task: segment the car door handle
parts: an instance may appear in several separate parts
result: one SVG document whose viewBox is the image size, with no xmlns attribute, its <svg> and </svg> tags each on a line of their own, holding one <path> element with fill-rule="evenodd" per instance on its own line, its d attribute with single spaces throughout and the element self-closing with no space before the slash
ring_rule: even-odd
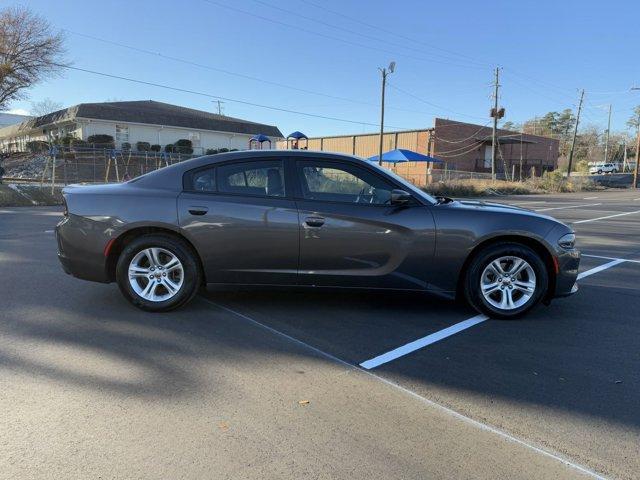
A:
<svg viewBox="0 0 640 480">
<path fill-rule="evenodd" d="M 207 207 L 199 206 L 191 206 L 188 210 L 190 214 L 200 216 L 204 215 L 208 212 L 208 208 Z"/>
<path fill-rule="evenodd" d="M 323 217 L 315 216 L 310 216 L 305 219 L 305 224 L 311 227 L 320 227 L 325 224 L 325 220 Z"/>
</svg>

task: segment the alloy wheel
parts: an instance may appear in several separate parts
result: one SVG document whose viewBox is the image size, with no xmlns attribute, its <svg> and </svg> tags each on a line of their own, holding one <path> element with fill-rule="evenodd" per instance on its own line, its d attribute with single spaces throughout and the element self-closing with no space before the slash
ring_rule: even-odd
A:
<svg viewBox="0 0 640 480">
<path fill-rule="evenodd" d="M 148 301 L 155 302 L 161 302 L 173 298 L 180 290 L 184 281 L 184 268 L 178 257 L 167 249 L 156 247 L 151 247 L 140 251 L 134 256 L 129 265 L 128 276 L 130 286 L 139 296 Z"/>
<path fill-rule="evenodd" d="M 480 288 L 485 301 L 494 307 L 503 310 L 513 310 L 524 306 L 534 294 L 537 286 L 535 272 L 528 262 L 518 256 L 503 256 L 493 260 L 484 268 L 480 281 Z"/>
</svg>

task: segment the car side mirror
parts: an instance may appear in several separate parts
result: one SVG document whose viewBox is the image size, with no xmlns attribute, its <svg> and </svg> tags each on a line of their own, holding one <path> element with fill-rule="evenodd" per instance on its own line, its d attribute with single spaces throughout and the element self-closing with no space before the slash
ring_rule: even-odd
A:
<svg viewBox="0 0 640 480">
<path fill-rule="evenodd" d="M 391 205 L 403 205 L 408 203 L 412 199 L 411 195 L 407 192 L 403 190 L 397 189 L 391 190 Z"/>
</svg>

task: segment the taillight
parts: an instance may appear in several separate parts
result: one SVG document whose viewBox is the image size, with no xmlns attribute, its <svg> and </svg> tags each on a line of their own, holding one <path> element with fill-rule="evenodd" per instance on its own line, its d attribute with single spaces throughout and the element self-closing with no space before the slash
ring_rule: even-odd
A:
<svg viewBox="0 0 640 480">
<path fill-rule="evenodd" d="M 68 216 L 68 208 L 66 200 L 66 199 L 63 195 L 63 214 L 65 217 Z"/>
</svg>

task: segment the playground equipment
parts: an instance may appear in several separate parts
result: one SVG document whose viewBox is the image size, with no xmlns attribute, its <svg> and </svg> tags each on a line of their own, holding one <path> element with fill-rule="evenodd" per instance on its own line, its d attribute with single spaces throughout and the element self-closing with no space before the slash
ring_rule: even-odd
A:
<svg viewBox="0 0 640 480">
<path fill-rule="evenodd" d="M 269 149 L 273 148 L 272 147 L 272 143 L 270 139 L 266 136 L 262 134 L 257 134 L 250 138 L 249 143 L 249 150 L 258 149 L 262 149 L 265 142 L 269 142 Z"/>
<path fill-rule="evenodd" d="M 295 131 L 287 136 L 286 141 L 287 149 L 291 148 L 292 149 L 301 149 L 308 150 L 308 137 L 300 131 Z M 305 146 L 301 147 L 299 143 L 304 139 L 305 141 Z M 291 146 L 288 144 L 291 140 Z"/>
</svg>

